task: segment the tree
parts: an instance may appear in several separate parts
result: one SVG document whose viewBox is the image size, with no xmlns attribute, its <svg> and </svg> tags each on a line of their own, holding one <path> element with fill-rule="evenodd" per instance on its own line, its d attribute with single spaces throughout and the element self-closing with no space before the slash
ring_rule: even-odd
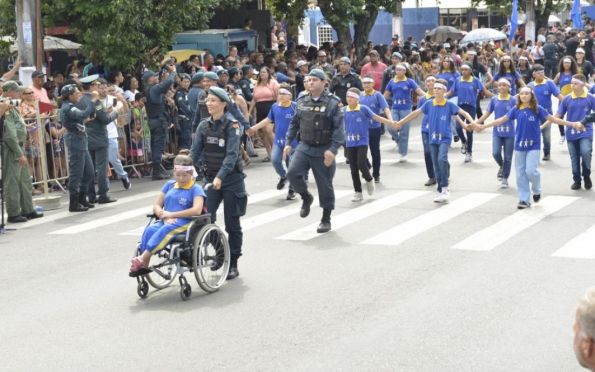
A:
<svg viewBox="0 0 595 372">
<path fill-rule="evenodd" d="M 151 0 L 124 1 L 118 0 L 53 0 L 42 2 L 43 27 L 68 26 L 70 30 L 83 45 L 86 51 L 94 50 L 100 57 L 106 66 L 119 66 L 127 68 L 134 66 L 148 51 L 157 46 L 163 52 L 174 42 L 173 35 L 186 29 L 206 29 L 215 8 L 219 6 L 230 6 L 239 5 L 240 0 L 175 0 L 171 1 Z M 0 0 L 0 19 L 9 20 L 15 9 L 15 0 Z M 10 31 L 3 28 L 10 26 L 3 24 L 0 28 L 3 32 Z"/>
<path fill-rule="evenodd" d="M 548 18 L 552 13 L 556 13 L 566 8 L 566 0 L 529 0 L 534 2 L 536 32 L 541 28 L 548 29 Z M 501 9 L 504 14 L 512 15 L 512 2 L 509 0 L 472 0 L 472 6 L 477 6 L 482 2 L 486 4 L 487 8 L 492 9 Z M 518 9 L 519 13 L 524 13 L 527 6 L 527 0 L 518 0 Z"/>
<path fill-rule="evenodd" d="M 362 59 L 365 51 L 364 45 L 368 39 L 371 30 L 376 21 L 379 11 L 385 9 L 392 12 L 402 0 L 318 0 L 318 5 L 327 23 L 336 31 L 338 38 L 348 47 L 353 41 L 358 47 L 356 50 L 358 59 Z M 304 12 L 307 7 L 307 1 L 301 0 L 293 0 L 293 2 L 288 2 L 285 0 L 268 0 L 267 4 L 273 9 L 273 13 L 279 18 L 288 20 L 290 29 L 295 28 L 304 21 Z M 349 27 L 353 22 L 354 30 L 354 36 L 352 39 Z"/>
</svg>

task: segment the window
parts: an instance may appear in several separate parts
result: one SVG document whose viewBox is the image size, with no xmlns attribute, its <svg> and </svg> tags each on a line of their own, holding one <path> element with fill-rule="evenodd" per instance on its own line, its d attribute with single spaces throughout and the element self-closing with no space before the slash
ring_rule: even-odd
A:
<svg viewBox="0 0 595 372">
<path fill-rule="evenodd" d="M 332 32 L 333 30 L 331 26 L 325 25 L 320 25 L 322 26 L 317 26 L 317 39 L 318 45 L 322 45 L 325 42 L 333 41 L 332 36 Z"/>
</svg>

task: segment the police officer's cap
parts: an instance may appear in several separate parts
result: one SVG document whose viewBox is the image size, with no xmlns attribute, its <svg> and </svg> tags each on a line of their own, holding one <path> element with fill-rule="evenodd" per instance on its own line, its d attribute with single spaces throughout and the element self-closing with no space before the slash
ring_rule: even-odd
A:
<svg viewBox="0 0 595 372">
<path fill-rule="evenodd" d="M 309 76 L 317 77 L 318 78 L 324 81 L 325 79 L 326 81 L 326 75 L 323 70 L 317 69 L 312 69 L 308 75 Z"/>
<path fill-rule="evenodd" d="M 227 70 L 223 69 L 224 70 L 219 70 L 217 73 L 218 76 L 224 75 L 228 75 L 229 77 L 229 74 Z"/>
<path fill-rule="evenodd" d="M 191 81 L 192 83 L 196 83 L 202 81 L 204 77 L 204 73 L 202 72 L 197 72 L 192 76 Z"/>
<path fill-rule="evenodd" d="M 99 79 L 99 75 L 97 74 L 93 75 L 91 75 L 80 79 L 80 82 L 83 84 L 94 84 Z M 97 84 L 99 84 L 98 81 Z"/>
<path fill-rule="evenodd" d="M 204 78 L 207 78 L 211 80 L 216 81 L 218 80 L 218 77 L 216 73 L 211 71 L 204 73 Z"/>
<path fill-rule="evenodd" d="M 74 84 L 69 84 L 64 86 L 63 86 L 60 92 L 61 92 L 61 95 L 66 96 L 68 96 L 76 92 L 77 88 L 78 87 Z"/>
<path fill-rule="evenodd" d="M 235 75 L 235 74 L 239 73 L 239 69 L 237 67 L 233 67 L 228 70 L 229 77 L 230 76 Z"/>
<path fill-rule="evenodd" d="M 148 70 L 144 72 L 142 76 L 142 80 L 146 82 L 148 79 L 154 76 L 158 76 L 158 74 L 150 70 Z"/>
<path fill-rule="evenodd" d="M 212 94 L 216 96 L 223 101 L 227 102 L 228 104 L 232 102 L 231 101 L 226 91 L 218 87 L 211 87 L 208 94 Z"/>
<path fill-rule="evenodd" d="M 242 67 L 242 71 L 245 72 L 253 69 L 254 68 L 250 65 L 248 64 L 243 66 Z"/>
<path fill-rule="evenodd" d="M 342 57 L 340 60 L 340 62 L 346 63 L 350 65 L 351 65 L 351 61 L 350 59 L 346 57 Z"/>
<path fill-rule="evenodd" d="M 15 91 L 22 92 L 27 88 L 23 86 L 19 86 L 17 82 L 10 80 L 12 81 L 8 81 L 3 84 L 2 89 L 6 92 L 11 91 Z"/>
</svg>

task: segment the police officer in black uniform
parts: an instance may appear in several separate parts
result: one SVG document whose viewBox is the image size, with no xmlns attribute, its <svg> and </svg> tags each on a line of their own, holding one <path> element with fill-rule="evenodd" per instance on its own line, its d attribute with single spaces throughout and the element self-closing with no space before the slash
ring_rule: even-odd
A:
<svg viewBox="0 0 595 372">
<path fill-rule="evenodd" d="M 345 142 L 344 123 L 344 116 L 340 106 L 340 99 L 336 96 L 324 89 L 326 74 L 321 69 L 313 69 L 308 76 L 308 89 L 310 94 L 304 95 L 297 100 L 297 110 L 295 115 L 292 119 L 286 137 L 286 143 L 291 144 L 296 137 L 299 130 L 300 141 L 294 153 L 287 173 L 287 177 L 297 193 L 302 196 L 302 206 L 299 214 L 303 218 L 308 217 L 314 198 L 308 191 L 308 187 L 305 180 L 311 167 L 318 187 L 320 205 L 323 209 L 323 214 L 321 222 L 317 229 L 317 233 L 324 233 L 331 230 L 330 216 L 335 204 L 335 197 L 332 182 L 336 168 L 335 157 L 339 147 Z M 292 150 L 291 146 L 285 146 L 283 153 L 284 160 Z"/>
<path fill-rule="evenodd" d="M 225 90 L 225 88 L 229 81 L 229 74 L 227 70 L 223 69 L 224 70 L 219 70 L 217 73 L 218 79 L 217 86 Z"/>
<path fill-rule="evenodd" d="M 394 52 L 391 57 L 392 65 L 387 68 L 383 73 L 383 77 L 382 79 L 380 93 L 384 94 L 385 89 L 388 84 L 396 75 L 396 66 L 402 61 L 403 57 L 399 52 Z"/>
<path fill-rule="evenodd" d="M 180 131 L 179 145 L 181 149 L 190 149 L 191 145 L 191 123 L 193 116 L 193 114 L 189 106 L 188 97 L 188 88 L 192 78 L 187 74 L 183 74 L 178 86 L 174 99 L 178 112 L 177 118 Z"/>
<path fill-rule="evenodd" d="M 253 69 L 251 65 L 244 65 L 242 68 L 242 76 L 240 80 L 239 84 L 242 90 L 244 98 L 248 103 L 252 101 L 253 95 L 254 84 L 251 78 L 253 74 Z"/>
<path fill-rule="evenodd" d="M 191 81 L 191 88 L 187 96 L 189 108 L 192 114 L 192 120 L 195 114 L 198 109 L 198 97 L 201 91 L 203 91 L 203 86 L 202 88 L 203 82 L 204 72 L 199 71 L 192 76 Z M 194 134 L 194 132 L 191 127 L 191 133 Z"/>
<path fill-rule="evenodd" d="M 341 101 L 343 105 L 347 105 L 346 96 L 347 90 L 353 87 L 357 88 L 361 91 L 363 91 L 363 86 L 361 81 L 358 75 L 351 71 L 351 61 L 346 57 L 341 57 L 339 65 L 339 71 L 333 78 L 329 87 L 329 91 L 337 96 Z"/>
<path fill-rule="evenodd" d="M 151 144 L 152 166 L 152 180 L 161 180 L 170 178 L 170 176 L 161 166 L 162 155 L 165 149 L 166 141 L 166 132 L 170 126 L 169 114 L 165 105 L 165 94 L 174 83 L 176 76 L 175 72 L 176 68 L 173 62 L 168 61 L 163 68 L 170 72 L 169 77 L 162 82 L 158 84 L 158 74 L 150 70 L 144 72 L 142 78 L 146 86 L 143 93 L 146 112 L 149 119 L 149 124 Z"/>
<path fill-rule="evenodd" d="M 233 67 L 228 70 L 229 76 L 229 80 L 228 85 L 232 85 L 236 94 L 241 96 L 245 98 L 244 95 L 243 89 L 240 85 L 240 80 L 242 76 L 241 72 L 240 71 L 237 67 Z"/>
<path fill-rule="evenodd" d="M 212 183 L 212 187 L 206 190 L 207 198 L 207 209 L 211 215 L 212 222 L 216 222 L 216 211 L 223 200 L 224 207 L 225 231 L 228 232 L 231 257 L 230 269 L 227 279 L 233 279 L 239 275 L 237 262 L 242 253 L 243 234 L 240 222 L 240 217 L 246 214 L 247 196 L 244 180 L 246 176 L 243 172 L 243 162 L 240 151 L 240 141 L 242 133 L 240 124 L 227 112 L 227 108 L 231 103 L 229 96 L 224 90 L 217 87 L 210 87 L 206 103 L 210 115 L 201 121 L 196 131 L 190 155 L 196 164 L 202 152 L 205 158 L 205 164 L 203 168 L 206 183 Z"/>
<path fill-rule="evenodd" d="M 216 73 L 212 72 L 205 72 L 203 78 L 203 84 L 204 90 L 199 93 L 197 100 L 197 105 L 198 107 L 193 119 L 192 124 L 192 130 L 195 134 L 199 124 L 203 119 L 210 117 L 206 104 L 206 100 L 211 87 L 216 87 L 218 82 L 218 77 Z"/>
</svg>

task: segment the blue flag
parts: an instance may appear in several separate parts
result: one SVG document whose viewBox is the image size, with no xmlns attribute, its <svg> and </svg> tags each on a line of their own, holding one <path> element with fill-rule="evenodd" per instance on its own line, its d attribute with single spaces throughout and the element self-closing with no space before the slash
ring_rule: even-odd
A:
<svg viewBox="0 0 595 372">
<path fill-rule="evenodd" d="M 518 26 L 518 0 L 514 0 L 512 7 L 512 13 L 510 21 L 511 25 L 510 31 L 509 40 L 512 43 L 514 39 L 514 35 Z"/>
<path fill-rule="evenodd" d="M 580 11 L 580 0 L 574 0 L 571 12 L 571 18 L 573 23 L 573 27 L 579 29 L 581 28 L 582 21 Z"/>
</svg>

